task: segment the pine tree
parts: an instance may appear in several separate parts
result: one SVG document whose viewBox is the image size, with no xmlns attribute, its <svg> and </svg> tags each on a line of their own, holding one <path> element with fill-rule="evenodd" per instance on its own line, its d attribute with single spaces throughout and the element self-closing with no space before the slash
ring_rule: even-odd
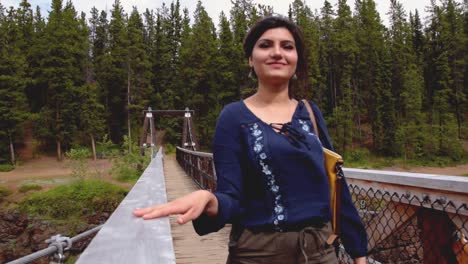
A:
<svg viewBox="0 0 468 264">
<path fill-rule="evenodd" d="M 96 138 L 102 137 L 105 130 L 104 107 L 99 101 L 97 88 L 95 84 L 89 83 L 84 85 L 81 89 L 82 92 L 80 97 L 81 107 L 79 112 L 80 114 L 80 123 L 79 123 L 82 133 L 83 133 L 90 138 L 92 151 L 94 160 L 98 159 L 97 158 L 96 149 Z"/>
<path fill-rule="evenodd" d="M 118 143 L 122 141 L 123 135 L 129 132 L 127 125 L 127 114 L 126 110 L 127 100 L 127 91 L 128 53 L 128 49 L 129 43 L 126 26 L 126 16 L 119 0 L 116 0 L 111 11 L 111 19 L 109 25 L 109 61 L 108 78 L 109 82 L 103 84 L 107 95 L 108 95 L 108 122 L 110 129 L 110 137 L 113 142 Z"/>
<path fill-rule="evenodd" d="M 213 23 L 211 19 L 200 1 L 198 1 L 194 16 L 194 21 L 189 39 L 189 42 L 197 45 L 191 45 L 190 54 L 184 54 L 184 60 L 183 64 L 184 70 L 184 80 L 193 79 L 185 84 L 189 86 L 191 98 L 188 102 L 190 107 L 196 111 L 197 130 L 199 134 L 200 142 L 201 146 L 209 146 L 214 130 L 215 121 L 219 110 L 216 106 L 220 104 L 216 101 L 218 90 L 218 85 L 215 77 L 217 73 L 214 69 L 218 66 L 215 63 L 215 57 L 217 53 L 217 46 L 216 31 Z M 187 67 L 193 68 L 190 71 Z"/>
<path fill-rule="evenodd" d="M 243 47 L 243 42 L 248 30 L 249 26 L 256 22 L 251 19 L 253 5 L 254 5 L 252 0 L 234 0 L 230 2 L 232 5 L 230 12 L 230 22 L 232 29 L 236 56 L 232 58 L 232 63 L 237 66 L 235 79 L 238 85 L 240 97 L 245 97 L 255 92 L 256 83 L 248 78 L 248 76 L 250 69 L 247 60 L 244 56 Z"/>
<path fill-rule="evenodd" d="M 430 16 L 430 23 L 426 30 L 426 38 L 427 40 L 425 64 L 426 93 L 429 112 L 429 120 L 432 130 L 431 138 L 433 139 L 431 146 L 426 152 L 432 150 L 439 155 L 444 155 L 456 160 L 460 159 L 463 152 L 459 140 L 454 140 L 457 136 L 459 130 L 457 128 L 457 121 L 450 103 L 453 98 L 453 94 L 452 90 L 453 80 L 451 75 L 450 58 L 452 51 L 449 50 L 450 46 L 450 31 L 447 21 L 445 17 L 444 8 L 436 5 L 435 1 L 431 1 Z"/>
<path fill-rule="evenodd" d="M 184 9 L 184 14 L 182 22 L 181 39 L 181 46 L 179 51 L 180 57 L 181 68 L 180 69 L 180 79 L 184 84 L 181 86 L 179 88 L 182 93 L 181 99 L 187 103 L 193 95 L 190 87 L 193 87 L 195 80 L 192 78 L 194 69 L 190 65 L 194 63 L 192 54 L 191 50 L 194 44 L 192 42 L 192 29 L 190 25 L 191 23 L 190 21 L 188 9 Z"/>
<path fill-rule="evenodd" d="M 381 111 L 391 111 L 392 107 L 383 107 L 383 103 L 392 103 L 384 101 L 386 96 L 387 98 L 389 93 L 385 94 L 385 89 L 389 89 L 388 84 L 386 69 L 384 42 L 384 28 L 375 7 L 375 2 L 372 0 L 356 0 L 356 38 L 359 49 L 356 60 L 356 69 L 355 73 L 356 87 L 355 93 L 358 97 L 356 107 L 358 114 L 358 120 L 360 135 L 364 132 L 361 124 L 361 120 L 368 118 L 372 129 L 372 138 L 373 148 L 378 151 L 385 152 L 384 137 L 384 132 L 390 135 L 395 131 L 388 131 L 383 123 L 385 114 Z M 392 113 L 387 113 L 390 118 Z M 386 121 L 392 122 L 390 119 Z"/>
<path fill-rule="evenodd" d="M 466 67 L 464 59 L 465 59 L 465 54 L 468 52 L 465 37 L 462 9 L 459 4 L 452 0 L 445 0 L 443 3 L 444 13 L 442 17 L 443 21 L 444 32 L 442 36 L 446 46 L 449 66 L 450 70 L 450 97 L 449 101 L 456 119 L 458 128 L 458 136 L 460 139 L 462 126 L 464 119 L 464 113 L 468 110 L 467 106 L 467 94 L 464 93 L 464 79 L 467 78 L 464 73 Z"/>
<path fill-rule="evenodd" d="M 70 1 L 62 8 L 62 0 L 54 0 L 52 3 L 52 8 L 42 41 L 41 46 L 46 48 L 40 62 L 42 66 L 40 74 L 40 82 L 47 84 L 47 97 L 46 104 L 42 107 L 36 129 L 39 135 L 46 141 L 55 141 L 56 145 L 57 158 L 61 161 L 63 148 L 69 148 L 71 143 L 77 134 L 77 128 L 79 119 L 79 115 L 76 110 L 79 109 L 79 102 L 75 100 L 80 93 L 79 88 L 85 83 L 84 72 L 84 68 L 86 61 L 87 46 L 86 48 L 87 39 L 86 30 L 82 28 L 83 24 L 77 17 L 76 11 Z"/>
<path fill-rule="evenodd" d="M 129 140 L 133 140 L 130 131 L 138 132 L 142 126 L 140 115 L 142 111 L 148 107 L 149 103 L 149 97 L 152 92 L 150 84 L 151 80 L 151 67 L 144 41 L 144 27 L 142 19 L 136 8 L 134 8 L 130 16 L 127 29 L 129 42 L 128 49 L 127 74 L 127 107 L 127 122 L 129 134 L 128 136 Z"/>
<path fill-rule="evenodd" d="M 410 24 L 412 39 L 413 50 L 415 51 L 417 58 L 417 60 L 418 64 L 422 64 L 422 56 L 424 41 L 423 29 L 418 10 L 416 8 L 415 12 L 414 17 L 410 11 Z"/>
<path fill-rule="evenodd" d="M 237 83 L 236 82 L 236 66 L 231 61 L 236 55 L 236 48 L 235 48 L 233 35 L 230 28 L 230 24 L 227 18 L 223 12 L 220 14 L 219 35 L 219 42 L 218 47 L 219 51 L 219 55 L 216 59 L 216 65 L 218 65 L 217 69 L 218 73 L 216 77 L 217 81 L 219 87 L 222 87 L 218 95 L 218 99 L 221 105 L 225 105 L 229 103 L 234 101 L 239 100 L 240 96 Z"/>
<path fill-rule="evenodd" d="M 337 16 L 333 24 L 333 42 L 335 47 L 332 51 L 335 71 L 336 92 L 335 92 L 337 104 L 333 109 L 333 113 L 329 128 L 334 135 L 334 146 L 342 153 L 346 153 L 350 144 L 352 144 L 353 140 L 356 136 L 354 120 L 356 115 L 354 106 L 356 103 L 356 96 L 354 93 L 353 70 L 358 49 L 354 32 L 355 31 L 353 19 L 351 15 L 351 11 L 345 0 L 340 0 L 338 3 Z"/>
<path fill-rule="evenodd" d="M 27 119 L 27 106 L 25 98 L 26 76 L 27 65 L 25 55 L 20 49 L 23 45 L 24 36 L 18 19 L 19 15 L 15 10 L 11 8 L 5 17 L 3 8 L 0 4 L 0 62 L 0 96 L 3 100 L 0 100 L 0 163 L 4 162 L 9 153 L 11 164 L 16 165 L 16 160 L 15 149 L 14 147 L 16 138 L 21 132 L 21 124 Z"/>
<path fill-rule="evenodd" d="M 38 113 L 45 104 L 47 96 L 47 85 L 46 81 L 42 76 L 42 68 L 41 61 L 47 56 L 46 52 L 47 44 L 44 40 L 44 34 L 46 26 L 45 18 L 43 18 L 39 7 L 37 7 L 33 19 L 33 31 L 31 43 L 29 50 L 27 59 L 29 67 L 29 73 L 27 73 L 30 79 L 30 83 L 26 86 L 26 93 L 30 109 L 32 113 Z"/>
<path fill-rule="evenodd" d="M 111 96 L 109 87 L 113 85 L 114 81 L 112 78 L 112 59 L 110 51 L 110 47 L 109 22 L 107 18 L 107 13 L 104 11 L 99 12 L 97 9 L 93 8 L 91 12 L 90 25 L 91 31 L 90 29 L 91 36 L 90 37 L 93 71 L 91 84 L 96 84 L 96 93 L 98 98 L 98 102 L 104 107 L 103 115 L 104 121 L 105 119 L 106 134 L 111 135 L 111 126 L 110 122 L 111 116 Z"/>
<path fill-rule="evenodd" d="M 319 40 L 320 36 L 319 31 L 319 22 L 313 15 L 309 7 L 301 0 L 295 0 L 289 7 L 289 19 L 298 25 L 301 29 L 304 37 L 304 41 L 306 49 L 306 60 L 308 64 L 308 75 L 309 77 L 307 81 L 309 87 L 305 87 L 306 91 L 297 91 L 296 93 L 298 98 L 313 98 L 320 108 L 324 110 L 326 109 L 325 104 L 325 91 L 320 90 L 320 86 L 321 74 L 319 66 Z"/>
<path fill-rule="evenodd" d="M 326 112 L 332 112 L 332 109 L 337 106 L 337 100 L 336 95 L 337 89 L 334 69 L 335 69 L 333 58 L 332 50 L 335 49 L 333 39 L 333 22 L 334 12 L 331 5 L 327 0 L 321 10 L 320 25 L 319 59 L 320 77 L 318 86 L 320 91 L 324 91 L 325 95 L 325 104 L 329 107 L 322 110 Z"/>
</svg>

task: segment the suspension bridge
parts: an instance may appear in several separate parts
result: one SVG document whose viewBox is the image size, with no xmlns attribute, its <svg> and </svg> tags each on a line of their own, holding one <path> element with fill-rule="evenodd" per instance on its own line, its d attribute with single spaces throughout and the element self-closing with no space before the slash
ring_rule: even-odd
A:
<svg viewBox="0 0 468 264">
<path fill-rule="evenodd" d="M 151 162 L 127 196 L 99 231 L 76 263 L 225 263 L 228 252 L 229 225 L 219 232 L 200 237 L 194 231 L 190 223 L 185 225 L 178 225 L 173 217 L 169 217 L 145 221 L 132 215 L 133 209 L 162 203 L 201 188 L 213 191 L 216 187 L 216 176 L 211 153 L 197 152 L 198 144 L 193 128 L 193 110 L 154 110 L 148 109 L 145 113 L 143 133 L 140 143 L 142 154 L 149 149 L 152 158 Z M 353 200 L 365 224 L 368 237 L 368 263 L 411 263 L 444 264 L 459 263 L 468 264 L 468 178 L 464 177 L 345 168 L 344 170 Z M 181 115 L 183 120 L 183 129 L 181 146 L 177 148 L 176 156 L 164 156 L 162 149 L 156 147 L 155 115 Z M 63 263 L 63 252 L 71 242 L 63 239 L 51 245 L 49 254 L 54 254 L 54 261 Z M 351 259 L 340 246 L 339 257 L 342 263 L 352 263 Z M 29 263 L 23 258 L 10 263 Z"/>
</svg>

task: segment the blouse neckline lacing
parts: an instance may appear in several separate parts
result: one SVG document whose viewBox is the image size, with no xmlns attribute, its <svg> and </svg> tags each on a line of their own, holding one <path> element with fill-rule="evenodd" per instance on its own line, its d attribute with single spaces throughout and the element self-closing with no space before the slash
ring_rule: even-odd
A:
<svg viewBox="0 0 468 264">
<path fill-rule="evenodd" d="M 304 104 L 303 103 L 302 101 L 298 101 L 298 102 L 291 117 L 291 120 L 285 123 L 268 123 L 263 120 L 256 115 L 246 104 L 243 99 L 242 101 L 241 99 L 241 104 L 242 104 L 244 108 L 249 114 L 250 115 L 263 124 L 267 126 L 269 126 L 272 124 L 292 124 L 293 120 L 296 118 L 297 112 L 298 114 L 300 104 Z M 275 132 L 277 132 L 276 130 Z"/>
</svg>

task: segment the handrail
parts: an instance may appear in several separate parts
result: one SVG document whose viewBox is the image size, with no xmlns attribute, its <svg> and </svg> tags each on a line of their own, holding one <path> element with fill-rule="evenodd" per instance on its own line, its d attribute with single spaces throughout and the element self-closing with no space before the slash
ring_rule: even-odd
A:
<svg viewBox="0 0 468 264">
<path fill-rule="evenodd" d="M 212 158 L 213 156 L 213 154 L 211 153 L 198 151 L 194 151 L 182 148 L 178 146 L 177 145 L 177 150 L 190 154 L 196 155 L 202 157 Z"/>
<path fill-rule="evenodd" d="M 172 239 L 169 217 L 147 220 L 133 216 L 132 211 L 136 208 L 141 208 L 163 203 L 167 202 L 166 190 L 164 176 L 162 157 L 162 148 L 160 148 L 155 157 L 150 163 L 131 190 L 110 217 L 101 230 L 91 242 L 82 254 L 76 263 L 78 264 L 99 263 L 111 263 L 115 264 L 122 263 L 136 263 L 140 264 L 151 263 L 171 264 L 175 263 L 175 257 Z"/>
<path fill-rule="evenodd" d="M 382 182 L 402 185 L 416 187 L 423 187 L 428 189 L 432 189 L 444 191 L 464 193 L 468 193 L 468 177 L 446 175 L 426 174 L 418 173 L 402 172 L 378 170 L 361 169 L 349 168 L 345 168 L 346 177 L 356 179 L 375 182 Z"/>
<path fill-rule="evenodd" d="M 200 188 L 212 191 L 216 190 L 216 174 L 213 161 L 213 155 L 210 153 L 189 150 L 177 147 L 176 152 L 177 160 L 179 164 L 183 167 L 185 172 L 189 175 Z"/>
<path fill-rule="evenodd" d="M 346 178 L 354 204 L 365 224 L 368 237 L 369 263 L 376 263 L 401 262 L 408 263 L 468 263 L 468 196 L 468 177 L 401 172 L 344 168 Z M 216 186 L 216 176 L 211 153 L 203 153 L 177 148 L 177 159 L 186 172 L 201 188 L 214 190 Z M 341 248 L 339 255 L 341 263 L 352 263 L 351 259 Z"/>
</svg>

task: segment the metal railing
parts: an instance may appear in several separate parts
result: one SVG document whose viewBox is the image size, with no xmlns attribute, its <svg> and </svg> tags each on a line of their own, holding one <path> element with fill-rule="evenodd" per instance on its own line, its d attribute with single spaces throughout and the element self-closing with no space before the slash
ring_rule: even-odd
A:
<svg viewBox="0 0 468 264">
<path fill-rule="evenodd" d="M 141 218 L 133 216 L 132 211 L 136 208 L 142 208 L 157 204 L 167 203 L 166 189 L 163 169 L 162 152 L 161 147 L 157 153 L 131 190 L 109 218 L 101 230 L 77 260 L 76 264 L 100 263 L 125 264 L 129 263 L 146 264 L 158 263 L 159 264 L 175 264 L 175 258 L 170 223 L 167 217 L 146 221 Z"/>
<path fill-rule="evenodd" d="M 46 248 L 41 250 L 7 263 L 8 264 L 22 264 L 29 263 L 36 260 L 46 256 L 51 256 L 51 259 L 56 263 L 64 263 L 65 259 L 65 252 L 71 249 L 73 243 L 77 242 L 86 237 L 93 235 L 101 229 L 103 225 L 100 225 L 71 238 L 63 236 L 59 234 L 52 237 L 46 241 L 50 245 Z"/>
<path fill-rule="evenodd" d="M 353 200 L 365 224 L 368 237 L 368 263 L 426 263 L 430 264 L 441 263 L 468 263 L 468 244 L 467 240 L 468 232 L 468 178 L 464 177 L 396 172 L 344 168 L 344 171 Z M 216 187 L 216 176 L 211 153 L 195 152 L 177 148 L 177 159 L 188 175 L 202 188 L 213 191 Z M 352 263 L 351 259 L 340 246 L 339 256 L 341 263 Z"/>
<path fill-rule="evenodd" d="M 195 182 L 200 188 L 212 191 L 216 190 L 216 179 L 213 161 L 213 157 L 212 153 L 201 152 L 193 151 L 177 147 L 176 154 L 177 159 L 178 163 L 182 166 L 184 170 Z"/>
</svg>

